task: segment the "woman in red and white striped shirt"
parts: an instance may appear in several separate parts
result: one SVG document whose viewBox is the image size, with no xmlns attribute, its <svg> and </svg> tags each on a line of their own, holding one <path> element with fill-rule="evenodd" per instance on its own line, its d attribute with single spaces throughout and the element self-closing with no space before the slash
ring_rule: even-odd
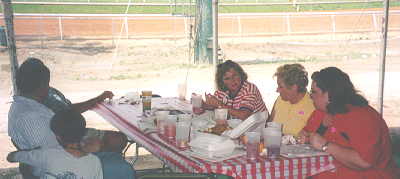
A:
<svg viewBox="0 0 400 179">
<path fill-rule="evenodd" d="M 247 81 L 247 75 L 244 71 L 240 65 L 230 60 L 218 65 L 216 74 L 215 79 L 216 85 L 218 89 L 214 94 L 206 94 L 206 99 L 203 104 L 203 108 L 211 110 L 217 108 L 227 108 L 230 116 L 244 120 L 254 113 L 258 112 L 267 111 L 266 106 L 258 89 L 254 84 Z"/>
</svg>

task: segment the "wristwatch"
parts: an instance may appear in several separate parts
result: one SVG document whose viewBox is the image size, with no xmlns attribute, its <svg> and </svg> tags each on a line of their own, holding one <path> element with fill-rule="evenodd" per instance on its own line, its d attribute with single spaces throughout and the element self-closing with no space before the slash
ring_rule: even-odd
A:
<svg viewBox="0 0 400 179">
<path fill-rule="evenodd" d="M 328 145 L 331 143 L 327 141 L 324 145 L 323 144 L 321 148 L 322 150 L 322 151 L 326 152 L 328 148 Z"/>
</svg>

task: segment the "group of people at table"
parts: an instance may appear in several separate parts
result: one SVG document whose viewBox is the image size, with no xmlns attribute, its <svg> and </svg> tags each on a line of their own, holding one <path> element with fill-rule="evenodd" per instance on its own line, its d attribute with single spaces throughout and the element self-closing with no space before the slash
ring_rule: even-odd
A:
<svg viewBox="0 0 400 179">
<path fill-rule="evenodd" d="M 381 114 L 371 107 L 366 99 L 355 88 L 348 74 L 335 67 L 330 67 L 314 72 L 311 76 L 311 91 L 306 90 L 309 84 L 308 73 L 301 64 L 286 64 L 277 68 L 274 74 L 278 86 L 276 90 L 280 95 L 276 100 L 268 120 L 283 124 L 282 132 L 286 135 L 293 135 L 302 143 L 308 143 L 316 149 L 327 152 L 334 158 L 335 170 L 327 171 L 311 177 L 314 178 L 327 178 L 394 179 L 400 176 L 399 170 L 392 158 L 392 146 L 387 125 Z M 9 112 L 9 134 L 18 151 L 10 153 L 7 158 L 10 162 L 20 162 L 21 172 L 33 168 L 33 172 L 27 172 L 37 177 L 74 175 L 80 178 L 134 178 L 134 173 L 120 155 L 127 142 L 126 136 L 119 132 L 86 129 L 85 121 L 80 113 L 84 112 L 105 99 L 114 97 L 111 92 L 106 91 L 97 97 L 81 103 L 73 104 L 60 92 L 49 86 L 50 76 L 49 69 L 37 58 L 28 58 L 18 69 L 16 80 L 20 94 L 15 96 Z M 206 94 L 203 103 L 202 108 L 206 110 L 213 110 L 219 108 L 227 109 L 230 116 L 244 120 L 256 112 L 268 111 L 260 92 L 256 85 L 247 80 L 247 74 L 240 65 L 229 60 L 218 65 L 215 80 L 217 89 L 214 94 Z"/>
</svg>

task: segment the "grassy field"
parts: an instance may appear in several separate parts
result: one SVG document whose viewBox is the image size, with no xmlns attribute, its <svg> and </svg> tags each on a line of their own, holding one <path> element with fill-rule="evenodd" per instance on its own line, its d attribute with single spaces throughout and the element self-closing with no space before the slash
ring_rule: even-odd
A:
<svg viewBox="0 0 400 179">
<path fill-rule="evenodd" d="M 15 4 L 13 7 L 15 13 L 72 13 L 95 14 L 124 14 L 126 10 L 127 6 L 102 6 L 70 5 L 28 5 Z M 219 13 L 256 13 L 279 12 L 295 12 L 298 10 L 291 5 L 275 5 L 271 6 L 219 6 Z M 369 8 L 381 8 L 383 3 L 377 2 L 373 3 L 361 3 L 339 4 L 331 4 L 309 5 L 299 5 L 299 11 L 304 12 L 309 11 L 332 10 L 360 9 Z M 188 6 L 130 6 L 128 13 L 131 14 L 166 14 L 171 13 L 178 14 L 182 14 L 186 12 L 194 12 L 194 6 L 190 10 Z M 391 7 L 400 6 L 400 2 L 391 2 Z"/>
</svg>

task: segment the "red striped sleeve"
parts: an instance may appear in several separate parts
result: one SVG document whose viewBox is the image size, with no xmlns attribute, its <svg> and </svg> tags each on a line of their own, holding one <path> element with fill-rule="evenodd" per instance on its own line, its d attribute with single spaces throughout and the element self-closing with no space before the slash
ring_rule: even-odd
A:
<svg viewBox="0 0 400 179">
<path fill-rule="evenodd" d="M 220 91 L 216 91 L 214 94 L 217 98 L 217 99 L 221 101 L 226 105 L 230 106 L 234 109 L 247 109 L 253 112 L 253 113 L 263 111 L 267 111 L 267 109 L 263 100 L 261 94 L 258 89 L 255 85 L 246 81 L 245 81 L 237 95 L 235 97 L 231 98 L 227 92 Z"/>
</svg>

